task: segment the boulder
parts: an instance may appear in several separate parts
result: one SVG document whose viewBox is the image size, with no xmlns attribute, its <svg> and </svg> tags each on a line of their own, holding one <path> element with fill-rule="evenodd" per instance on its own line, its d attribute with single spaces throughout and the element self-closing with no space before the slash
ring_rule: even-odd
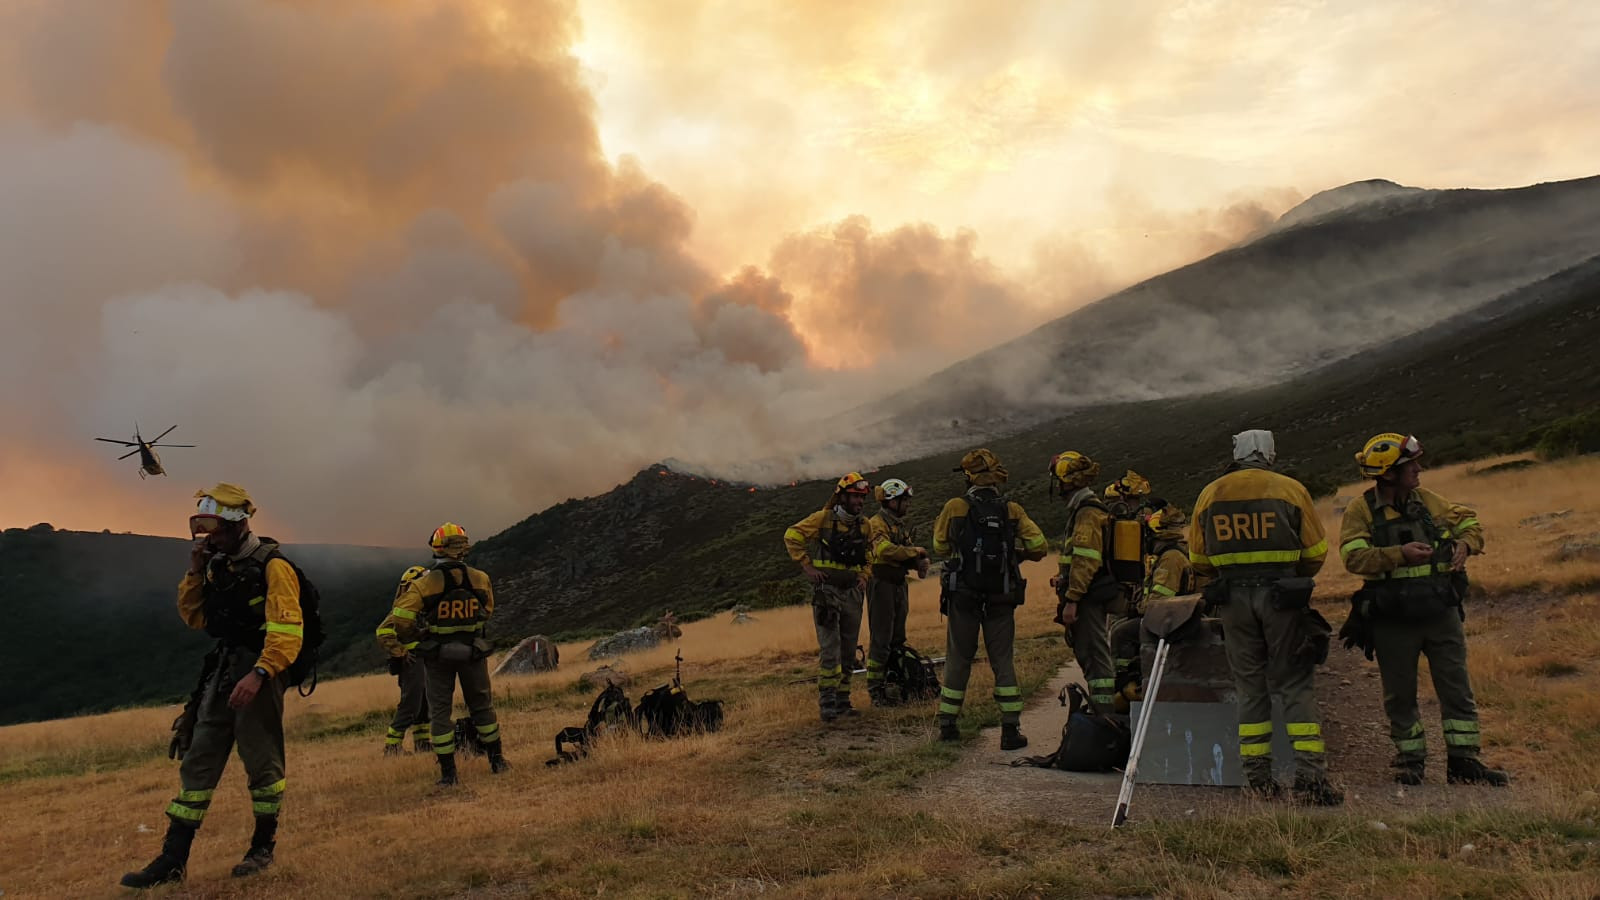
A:
<svg viewBox="0 0 1600 900">
<path fill-rule="evenodd" d="M 493 675 L 530 673 L 557 670 L 559 663 L 559 652 L 556 644 L 544 635 L 536 635 L 524 639 L 509 652 L 494 671 Z"/>
<path fill-rule="evenodd" d="M 590 672 L 584 673 L 579 679 L 579 684 L 590 690 L 601 690 L 609 683 L 613 683 L 621 687 L 628 687 L 631 683 L 631 678 L 620 665 L 606 665 Z"/>
<path fill-rule="evenodd" d="M 593 661 L 657 647 L 661 639 L 654 628 L 647 626 L 619 632 L 596 641 L 587 651 L 588 658 Z"/>
</svg>

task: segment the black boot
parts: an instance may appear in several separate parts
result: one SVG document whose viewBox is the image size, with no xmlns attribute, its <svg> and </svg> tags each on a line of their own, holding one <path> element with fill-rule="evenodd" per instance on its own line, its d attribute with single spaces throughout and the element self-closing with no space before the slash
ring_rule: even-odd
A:
<svg viewBox="0 0 1600 900">
<path fill-rule="evenodd" d="M 1425 767 L 1425 760 L 1413 760 L 1397 757 L 1391 764 L 1394 780 L 1398 784 L 1410 786 L 1420 785 L 1424 783 Z"/>
<path fill-rule="evenodd" d="M 404 748 L 399 744 L 385 744 L 383 752 L 383 756 L 399 756 L 404 755 Z"/>
<path fill-rule="evenodd" d="M 255 817 L 255 827 L 250 846 L 240 863 L 234 866 L 231 872 L 233 877 L 244 877 L 256 874 L 271 865 L 274 857 L 275 841 L 278 819 L 277 815 L 263 815 Z"/>
<path fill-rule="evenodd" d="M 503 756 L 501 739 L 484 744 L 492 774 L 500 774 L 511 769 L 510 763 Z"/>
<path fill-rule="evenodd" d="M 960 733 L 956 722 L 953 718 L 947 719 L 941 718 L 939 721 L 939 740 L 946 742 L 956 742 L 960 740 Z"/>
<path fill-rule="evenodd" d="M 1283 787 L 1272 774 L 1270 764 L 1246 769 L 1246 794 L 1256 799 L 1266 801 L 1279 800 L 1283 794 Z"/>
<path fill-rule="evenodd" d="M 1330 806 L 1338 806 L 1344 803 L 1344 794 L 1334 787 L 1323 777 L 1313 778 L 1297 777 L 1293 789 L 1294 800 L 1305 805 Z"/>
<path fill-rule="evenodd" d="M 868 691 L 870 704 L 874 707 L 887 707 L 895 705 L 888 696 L 885 685 L 881 682 L 875 682 L 869 685 Z"/>
<path fill-rule="evenodd" d="M 146 889 L 163 884 L 181 882 L 184 878 L 187 862 L 197 827 L 181 823 L 174 819 L 169 821 L 169 827 L 159 855 L 140 871 L 128 873 L 121 877 L 120 885 L 131 888 Z"/>
<path fill-rule="evenodd" d="M 441 776 L 437 782 L 435 786 L 446 787 L 458 785 L 457 769 L 455 755 L 451 753 L 437 755 Z"/>
<path fill-rule="evenodd" d="M 853 707 L 849 687 L 842 687 L 835 690 L 835 702 L 834 707 L 836 715 L 847 717 L 858 717 L 861 713 Z"/>
<path fill-rule="evenodd" d="M 819 694 L 819 712 L 821 720 L 826 723 L 831 722 L 838 718 L 838 713 L 836 703 L 836 693 L 831 689 L 820 689 Z"/>
<path fill-rule="evenodd" d="M 1022 749 L 1028 745 L 1028 739 L 1021 733 L 1019 724 L 1003 724 L 1000 745 L 1001 749 L 1007 751 Z"/>
<path fill-rule="evenodd" d="M 1503 787 L 1509 785 L 1509 778 L 1506 771 L 1488 768 L 1477 757 L 1449 757 L 1447 768 L 1447 781 L 1451 784 L 1481 784 L 1498 787 Z"/>
</svg>

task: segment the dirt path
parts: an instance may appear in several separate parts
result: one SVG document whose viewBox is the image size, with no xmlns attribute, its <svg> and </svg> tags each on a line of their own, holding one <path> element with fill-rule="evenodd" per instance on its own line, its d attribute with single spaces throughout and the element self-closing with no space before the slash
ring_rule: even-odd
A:
<svg viewBox="0 0 1600 900">
<path fill-rule="evenodd" d="M 1328 745 L 1330 777 L 1346 791 L 1347 803 L 1341 810 L 1318 811 L 1382 820 L 1385 816 L 1534 803 L 1536 791 L 1447 786 L 1437 704 L 1427 686 L 1422 687 L 1422 719 L 1429 731 L 1429 761 L 1427 784 L 1406 788 L 1393 784 L 1387 766 L 1394 752 L 1388 736 L 1376 663 L 1335 643 L 1327 664 L 1317 671 L 1317 687 Z M 962 761 L 919 788 L 915 799 L 931 809 L 962 808 L 985 814 L 1081 824 L 1109 824 L 1121 783 L 1121 773 L 1079 773 L 1008 765 L 1015 756 L 1050 754 L 1057 746 L 1067 710 L 1057 702 L 1057 694 L 1069 681 L 1083 682 L 1076 663 L 1065 665 L 1047 688 L 1034 696 L 1023 714 L 1022 727 L 1031 743 L 1024 751 L 1000 751 L 998 728 L 986 729 L 965 748 Z M 1262 806 L 1232 788 L 1142 785 L 1136 788 L 1129 821 L 1212 816 L 1261 810 Z"/>
</svg>

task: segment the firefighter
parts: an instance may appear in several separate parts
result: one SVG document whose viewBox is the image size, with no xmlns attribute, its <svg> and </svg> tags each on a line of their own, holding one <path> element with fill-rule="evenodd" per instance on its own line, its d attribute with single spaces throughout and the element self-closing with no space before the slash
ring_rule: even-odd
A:
<svg viewBox="0 0 1600 900">
<path fill-rule="evenodd" d="M 1282 788 L 1271 774 L 1272 697 L 1281 697 L 1285 729 L 1294 749 L 1296 773 L 1292 791 L 1296 801 L 1316 805 L 1341 805 L 1344 798 L 1327 780 L 1324 742 L 1314 690 L 1314 666 L 1326 656 L 1326 623 L 1309 606 L 1313 577 L 1322 567 L 1327 550 L 1321 522 L 1304 485 L 1273 470 L 1276 444 L 1270 431 L 1247 430 L 1234 436 L 1233 460 L 1225 474 L 1205 487 L 1197 500 L 1189 535 L 1190 559 L 1197 574 L 1217 577 L 1210 594 L 1218 600 L 1226 652 L 1238 696 L 1241 762 L 1251 791 L 1264 798 L 1280 797 Z"/>
<path fill-rule="evenodd" d="M 1125 517 L 1137 515 L 1144 509 L 1152 490 L 1150 482 L 1134 470 L 1128 469 L 1122 477 L 1106 486 L 1104 493 L 1106 507 L 1114 515 Z"/>
<path fill-rule="evenodd" d="M 784 545 L 812 586 L 812 612 L 819 648 L 818 690 L 820 719 L 828 723 L 842 716 L 858 716 L 850 698 L 850 686 L 868 576 L 869 540 L 867 520 L 863 513 L 871 484 L 856 471 L 840 477 L 826 505 L 785 530 Z"/>
<path fill-rule="evenodd" d="M 1199 586 L 1190 562 L 1185 530 L 1189 521 L 1182 509 L 1153 498 L 1151 502 L 1156 510 L 1144 521 L 1151 541 L 1147 576 L 1141 596 L 1143 601 L 1195 593 Z M 1131 609 L 1131 615 L 1113 624 L 1110 637 L 1116 669 L 1118 711 L 1125 711 L 1125 704 L 1140 698 L 1142 685 L 1140 628 L 1144 610 L 1143 602 Z"/>
<path fill-rule="evenodd" d="M 870 574 L 866 604 L 869 629 L 869 645 L 866 666 L 869 699 L 874 706 L 891 705 L 885 690 L 885 665 L 891 649 L 905 646 L 908 609 L 908 573 L 915 571 L 920 579 L 928 574 L 930 563 L 927 549 L 916 545 L 912 527 L 906 520 L 913 491 L 902 479 L 890 478 L 873 490 L 881 510 L 868 521 Z"/>
<path fill-rule="evenodd" d="M 142 870 L 125 874 L 120 884 L 138 889 L 182 881 L 195 835 L 204 818 L 233 748 L 246 768 L 255 826 L 245 858 L 231 870 L 234 877 L 253 875 L 272 864 L 280 807 L 286 784 L 283 721 L 285 673 L 298 656 L 304 639 L 300 575 L 274 542 L 253 534 L 248 520 L 257 511 L 248 493 L 238 486 L 224 483 L 197 493 L 197 511 L 189 519 L 194 541 L 188 568 L 178 587 L 177 613 L 189 628 L 202 629 L 219 641 L 207 658 L 199 689 L 174 728 L 179 731 L 171 752 L 180 758 L 181 791 L 166 809 L 169 825 L 160 854 Z"/>
<path fill-rule="evenodd" d="M 399 642 L 417 641 L 414 652 L 422 658 L 425 674 L 425 692 L 430 712 L 431 743 L 441 770 L 438 786 L 449 787 L 458 783 L 452 714 L 456 682 L 460 683 L 463 698 L 494 775 L 511 768 L 503 754 L 502 739 L 493 705 L 487 658 L 492 648 L 484 634 L 485 622 L 493 615 L 494 599 L 489 575 L 463 563 L 471 544 L 463 527 L 448 521 L 433 532 L 429 542 L 435 558 L 433 568 L 405 585 L 383 627 L 394 628 Z"/>
<path fill-rule="evenodd" d="M 1067 531 L 1058 574 L 1051 582 L 1058 597 L 1056 620 L 1065 630 L 1065 636 L 1085 677 L 1091 700 L 1111 710 L 1116 689 L 1115 662 L 1109 639 L 1109 616 L 1124 614 L 1128 600 L 1121 583 L 1111 572 L 1105 558 L 1110 550 L 1106 540 L 1111 514 L 1090 485 L 1100 469 L 1098 462 L 1076 451 L 1065 451 L 1052 458 L 1048 470 L 1055 493 L 1068 500 Z"/>
<path fill-rule="evenodd" d="M 426 677 L 423 664 L 413 652 L 417 645 L 416 641 L 401 643 L 394 627 L 384 624 L 376 630 L 376 640 L 387 655 L 389 672 L 397 678 L 400 694 L 394 718 L 387 730 L 384 748 L 384 756 L 400 755 L 407 728 L 412 728 L 413 752 L 420 752 L 431 747 L 431 724 L 426 695 Z M 393 599 L 397 601 L 407 584 L 427 573 L 428 567 L 411 565 L 403 574 Z"/>
<path fill-rule="evenodd" d="M 1356 642 L 1375 651 L 1383 685 L 1384 704 L 1397 754 L 1392 764 L 1396 782 L 1408 785 L 1422 784 L 1426 759 L 1424 731 L 1417 706 L 1418 656 L 1426 655 L 1442 714 L 1448 783 L 1505 786 L 1509 779 L 1504 771 L 1488 768 L 1479 760 L 1480 736 L 1478 717 L 1468 673 L 1462 602 L 1466 586 L 1465 564 L 1468 556 L 1483 553 L 1484 537 L 1475 512 L 1420 487 L 1422 448 L 1415 437 L 1385 432 L 1369 439 L 1355 458 L 1363 474 L 1376 481 L 1360 500 L 1347 506 L 1341 525 L 1340 552 L 1347 570 L 1366 579 L 1353 601 L 1352 614 L 1340 636 L 1366 631 Z"/>
<path fill-rule="evenodd" d="M 941 741 L 959 741 L 957 722 L 981 631 L 994 679 L 994 698 L 1001 712 L 1001 750 L 1023 749 L 1028 744 L 1019 727 L 1023 702 L 1014 667 L 1015 607 L 1024 601 L 1026 584 L 1020 573 L 1020 560 L 1042 560 L 1047 552 L 1047 539 L 1020 505 L 999 493 L 1007 481 L 1007 470 L 990 450 L 980 449 L 967 453 L 955 471 L 966 475 L 966 495 L 948 500 L 936 520 L 933 532 L 933 551 L 946 559 L 940 611 L 948 617 L 945 677 L 937 713 Z"/>
</svg>

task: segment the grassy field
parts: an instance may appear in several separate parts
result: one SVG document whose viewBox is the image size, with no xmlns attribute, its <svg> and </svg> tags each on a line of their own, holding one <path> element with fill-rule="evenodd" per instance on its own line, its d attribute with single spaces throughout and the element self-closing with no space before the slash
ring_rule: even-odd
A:
<svg viewBox="0 0 1600 900">
<path fill-rule="evenodd" d="M 1359 801 L 1334 812 L 1233 804 L 1220 813 L 1164 818 L 1150 805 L 1122 832 L 1045 818 L 987 815 L 984 805 L 940 806 L 919 791 L 995 735 L 993 702 L 979 698 L 964 716 L 967 741 L 957 748 L 935 742 L 930 709 L 867 712 L 856 722 L 819 726 L 813 685 L 789 683 L 814 670 L 814 639 L 805 608 L 764 610 L 747 626 L 719 618 L 690 624 L 680 643 L 626 658 L 632 698 L 670 676 L 674 650 L 681 645 L 689 695 L 727 701 L 728 727 L 716 734 L 658 743 L 612 738 L 575 766 L 545 767 L 557 729 L 581 722 L 593 694 L 576 686 L 586 644 L 564 645 L 562 671 L 497 680 L 496 693 L 513 772 L 492 778 L 481 759 L 465 762 L 461 789 L 439 793 L 430 757 L 381 758 L 382 733 L 395 694 L 391 678 L 375 676 L 327 682 L 309 700 L 289 699 L 289 781 L 276 867 L 254 880 L 235 883 L 226 873 L 247 845 L 250 823 L 242 772 L 232 763 L 196 845 L 189 881 L 164 897 L 717 896 L 851 897 L 866 896 L 1355 896 L 1600 897 L 1600 624 L 1600 551 L 1581 548 L 1600 539 L 1600 460 L 1586 459 L 1482 473 L 1491 463 L 1425 473 L 1425 484 L 1480 509 L 1490 552 L 1472 563 L 1476 594 L 1466 622 L 1489 759 L 1511 769 L 1517 781 L 1509 791 L 1438 788 L 1449 801 L 1380 817 Z M 120 874 L 154 856 L 177 779 L 164 747 L 175 708 L 151 708 L 0 728 L 0 885 L 6 896 L 111 897 Z M 1045 563 L 1030 570 L 1030 601 L 1020 610 L 1018 654 L 1025 690 L 1035 694 L 1068 656 L 1054 627 Z M 933 584 L 914 585 L 910 640 L 933 656 L 943 652 Z M 1353 582 L 1332 562 L 1318 597 L 1336 622 Z M 980 664 L 968 695 L 984 699 L 990 680 Z M 1053 737 L 1035 734 L 1036 753 L 1053 749 Z M 1004 769 L 996 769 L 995 790 L 1006 790 Z M 1338 500 L 1325 511 L 1336 531 Z"/>
</svg>

